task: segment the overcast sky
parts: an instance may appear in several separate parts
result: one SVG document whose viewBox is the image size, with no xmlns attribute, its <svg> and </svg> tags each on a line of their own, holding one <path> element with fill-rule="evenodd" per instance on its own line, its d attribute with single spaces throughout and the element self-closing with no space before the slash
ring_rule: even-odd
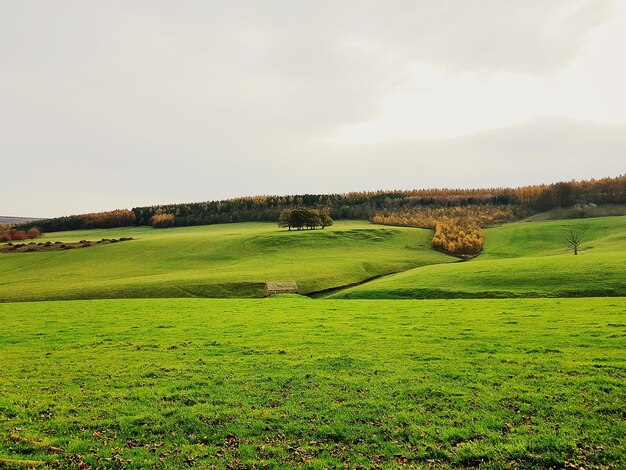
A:
<svg viewBox="0 0 626 470">
<path fill-rule="evenodd" d="M 626 170 L 626 10 L 624 0 L 476 0 L 314 1 L 0 0 L 0 215 L 45 217 L 169 202 L 191 202 L 245 195 L 343 192 L 357 190 L 500 186 L 512 186 L 623 174 Z"/>
</svg>

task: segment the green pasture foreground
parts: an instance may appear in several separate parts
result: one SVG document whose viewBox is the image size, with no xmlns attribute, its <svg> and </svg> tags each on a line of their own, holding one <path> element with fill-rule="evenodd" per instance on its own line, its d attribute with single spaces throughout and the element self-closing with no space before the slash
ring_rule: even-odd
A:
<svg viewBox="0 0 626 470">
<path fill-rule="evenodd" d="M 626 296 L 626 216 L 555 221 L 513 223 L 485 230 L 484 254 L 467 262 L 446 265 L 432 265 L 409 270 L 333 294 L 334 298 L 384 298 L 388 299 L 415 298 L 462 298 Z M 564 241 L 569 229 L 583 234 L 582 251 L 576 256 L 566 251 Z"/>
<path fill-rule="evenodd" d="M 179 468 L 189 466 L 225 468 L 302 467 L 309 468 L 394 468 L 405 464 L 420 467 L 542 468 L 574 465 L 586 468 L 626 468 L 626 298 L 387 301 L 316 300 L 288 297 L 256 300 L 191 299 L 107 300 L 0 304 L 0 459 L 31 459 L 75 468 L 82 463 L 101 468 Z M 62 448 L 63 454 L 50 453 L 49 445 Z"/>
<path fill-rule="evenodd" d="M 219 297 L 263 297 L 265 282 L 297 281 L 301 292 L 308 293 L 358 282 L 377 275 L 395 272 L 429 264 L 453 262 L 457 259 L 434 251 L 430 247 L 431 230 L 377 226 L 363 221 L 342 221 L 323 230 L 307 231 L 288 231 L 269 223 L 246 223 L 164 229 L 141 227 L 63 232 L 46 234 L 39 241 L 77 242 L 84 239 L 94 241 L 104 238 L 132 237 L 136 240 L 113 244 L 68 250 L 36 253 L 0 253 L 0 301 L 58 300 L 106 298 Z"/>
</svg>

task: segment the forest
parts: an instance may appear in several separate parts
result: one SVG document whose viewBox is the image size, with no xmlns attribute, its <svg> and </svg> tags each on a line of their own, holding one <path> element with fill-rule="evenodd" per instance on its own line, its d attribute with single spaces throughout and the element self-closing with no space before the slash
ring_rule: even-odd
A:
<svg viewBox="0 0 626 470">
<path fill-rule="evenodd" d="M 282 211 L 300 208 L 321 211 L 333 219 L 366 219 L 376 223 L 422 227 L 434 229 L 433 247 L 449 252 L 465 255 L 479 253 L 482 248 L 482 227 L 501 223 L 555 208 L 589 204 L 626 204 L 626 174 L 617 177 L 508 188 L 460 189 L 429 189 L 355 192 L 340 194 L 312 194 L 277 196 L 256 196 L 204 202 L 158 205 L 54 218 L 19 224 L 11 228 L 24 232 L 34 227 L 44 232 L 140 225 L 151 225 L 158 228 L 254 221 L 279 221 Z"/>
<path fill-rule="evenodd" d="M 465 256 L 478 254 L 482 251 L 484 242 L 482 228 L 492 226 L 519 219 L 525 212 L 511 205 L 468 205 L 464 206 L 436 207 L 416 207 L 399 211 L 386 211 L 373 217 L 371 221 L 378 224 L 429 228 L 435 230 L 432 242 L 433 248 L 446 252 Z"/>
</svg>

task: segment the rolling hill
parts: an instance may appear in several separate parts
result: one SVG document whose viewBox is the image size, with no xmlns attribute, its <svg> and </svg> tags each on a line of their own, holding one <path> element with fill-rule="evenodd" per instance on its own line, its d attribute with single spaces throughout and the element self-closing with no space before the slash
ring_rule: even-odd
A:
<svg viewBox="0 0 626 470">
<path fill-rule="evenodd" d="M 326 230 L 290 232 L 264 222 L 163 229 L 136 227 L 46 234 L 38 243 L 133 237 L 128 241 L 58 251 L 0 254 L 0 420 L 8 431 L 0 434 L 0 466 L 48 465 L 52 467 L 149 468 L 215 467 L 398 468 L 402 466 L 449 468 L 612 468 L 624 467 L 625 298 L 598 297 L 626 295 L 626 216 L 591 219 L 515 223 L 487 230 L 484 255 L 465 263 L 430 248 L 431 231 L 343 221 Z M 262 296 L 265 281 L 296 280 L 304 293 L 312 293 L 402 270 L 406 270 L 323 296 L 340 299 L 313 300 L 293 295 L 264 299 L 235 298 Z M 579 256 L 564 253 L 563 236 L 571 229 L 584 233 L 585 239 Z M 450 297 L 553 297 L 557 296 L 597 296 L 585 299 L 455 299 Z M 386 300 L 442 296 L 437 300 Z M 226 299 L 140 297 L 219 297 Z M 347 297 L 382 300 L 343 300 Z"/>
<path fill-rule="evenodd" d="M 455 298 L 492 297 L 555 297 L 620 296 L 626 295 L 626 217 L 602 217 L 598 218 L 536 222 L 517 222 L 486 230 L 484 254 L 470 261 L 447 266 L 426 266 L 383 278 L 333 294 L 333 298 Z M 582 252 L 577 257 L 565 251 L 563 240 L 569 229 L 585 234 Z"/>
<path fill-rule="evenodd" d="M 136 227 L 48 233 L 39 242 L 93 240 L 104 238 L 134 237 L 130 242 L 55 252 L 0 254 L 0 301 L 113 298 L 188 297 L 261 297 L 265 281 L 297 281 L 301 293 L 308 294 L 354 285 L 350 288 L 317 295 L 335 298 L 458 298 L 619 296 L 626 294 L 626 217 L 601 217 L 597 218 L 513 223 L 485 230 L 485 252 L 479 257 L 465 263 L 430 248 L 430 230 L 374 225 L 367 222 L 339 221 L 335 227 L 314 231 L 285 231 L 269 223 L 245 223 L 163 229 Z M 574 256 L 564 250 L 563 239 L 569 229 L 584 233 L 581 255 Z M 378 276 L 384 277 L 357 285 Z"/>
<path fill-rule="evenodd" d="M 307 231 L 287 231 L 269 223 L 247 223 L 164 229 L 140 227 L 63 232 L 47 234 L 37 242 L 93 240 L 104 238 L 134 237 L 130 242 L 53 252 L 0 254 L 0 301 L 68 299 L 174 297 L 262 297 L 265 281 L 297 281 L 302 294 L 358 282 L 375 276 L 429 264 L 454 262 L 455 258 L 431 250 L 429 241 L 432 232 L 426 230 L 378 226 L 365 222 L 342 221 L 325 230 Z"/>
</svg>

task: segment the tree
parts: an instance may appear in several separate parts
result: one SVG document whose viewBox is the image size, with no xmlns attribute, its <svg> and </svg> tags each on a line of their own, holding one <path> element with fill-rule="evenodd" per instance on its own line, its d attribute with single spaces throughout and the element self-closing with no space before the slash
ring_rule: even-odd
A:
<svg viewBox="0 0 626 470">
<path fill-rule="evenodd" d="M 319 212 L 319 216 L 321 223 L 321 228 L 323 229 L 327 226 L 332 226 L 334 223 L 333 219 L 332 219 L 327 211 L 323 210 L 322 210 L 320 211 Z"/>
<path fill-rule="evenodd" d="M 306 226 L 307 218 L 307 214 L 308 210 L 303 208 L 296 208 L 291 211 L 289 218 L 289 222 L 291 226 L 297 228 L 295 229 L 300 230 Z"/>
<path fill-rule="evenodd" d="M 312 209 L 299 208 L 283 210 L 280 214 L 278 222 L 279 227 L 286 227 L 290 230 L 293 228 L 300 230 L 304 228 L 312 230 L 316 229 L 318 227 L 325 228 L 323 227 L 333 225 L 333 222 L 329 215 L 324 211 Z"/>
<path fill-rule="evenodd" d="M 31 227 L 26 233 L 28 238 L 32 240 L 41 236 L 41 231 L 36 227 Z"/>
<path fill-rule="evenodd" d="M 163 228 L 172 227 L 174 223 L 174 215 L 172 214 L 162 213 L 164 214 L 158 214 L 151 217 L 150 222 L 153 227 L 158 228 Z"/>
<path fill-rule="evenodd" d="M 291 214 L 292 210 L 288 209 L 286 209 L 280 212 L 278 223 L 279 227 L 283 228 L 287 227 L 290 232 L 292 227 L 291 222 Z"/>
<path fill-rule="evenodd" d="M 322 225 L 322 222 L 318 211 L 314 210 L 305 210 L 304 215 L 305 224 L 308 229 L 313 230 Z"/>
<path fill-rule="evenodd" d="M 577 255 L 583 240 L 583 235 L 579 232 L 572 230 L 570 230 L 567 234 L 564 241 L 567 251 L 573 251 L 574 255 Z"/>
</svg>

